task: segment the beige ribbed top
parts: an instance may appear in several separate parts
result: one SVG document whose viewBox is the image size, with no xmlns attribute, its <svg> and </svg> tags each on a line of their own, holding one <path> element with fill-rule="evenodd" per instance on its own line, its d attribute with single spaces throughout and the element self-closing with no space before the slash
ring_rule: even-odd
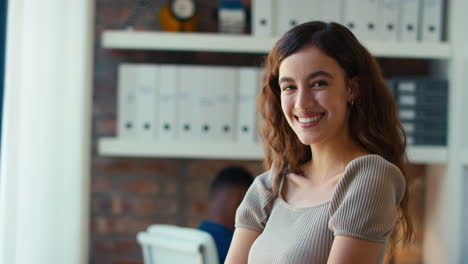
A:
<svg viewBox="0 0 468 264">
<path fill-rule="evenodd" d="M 384 243 L 376 263 L 382 263 L 386 248 L 388 238 L 394 229 L 398 214 L 398 206 L 403 196 L 405 188 L 405 180 L 398 167 L 377 155 L 366 155 L 353 160 L 347 165 L 344 174 L 335 187 L 331 200 L 314 206 L 306 207 L 296 207 L 289 204 L 272 192 L 271 171 L 266 172 L 258 176 L 248 191 L 236 214 L 236 226 L 255 230 L 262 233 L 252 245 L 249 254 L 249 263 L 258 264 L 290 263 L 299 264 L 312 263 L 319 264 L 327 261 L 335 235 L 344 235 Z"/>
</svg>

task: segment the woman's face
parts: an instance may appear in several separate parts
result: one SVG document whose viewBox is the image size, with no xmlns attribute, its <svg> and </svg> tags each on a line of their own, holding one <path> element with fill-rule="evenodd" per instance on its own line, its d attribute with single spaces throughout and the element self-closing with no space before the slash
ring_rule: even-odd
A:
<svg viewBox="0 0 468 264">
<path fill-rule="evenodd" d="M 314 46 L 308 46 L 289 56 L 282 61 L 279 68 L 279 86 L 281 90 L 281 102 L 282 110 L 289 124 L 298 137 L 301 142 L 306 145 L 311 145 L 325 142 L 329 140 L 337 139 L 342 136 L 346 136 L 348 132 L 347 121 L 347 102 L 351 102 L 351 93 L 346 84 L 344 71 L 334 59 L 326 55 L 319 49 Z"/>
</svg>

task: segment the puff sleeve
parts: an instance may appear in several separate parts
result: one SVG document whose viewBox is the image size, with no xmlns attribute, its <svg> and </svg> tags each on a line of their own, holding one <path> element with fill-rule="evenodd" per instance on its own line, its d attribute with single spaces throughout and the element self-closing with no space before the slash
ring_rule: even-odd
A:
<svg viewBox="0 0 468 264">
<path fill-rule="evenodd" d="M 271 171 L 267 171 L 256 177 L 254 181 L 248 190 L 243 200 L 236 211 L 235 226 L 254 230 L 260 232 L 262 232 L 269 217 L 276 195 L 273 193 L 271 185 Z"/>
<path fill-rule="evenodd" d="M 343 177 L 337 185 L 329 209 L 330 218 L 329 223 L 329 228 L 335 235 L 345 235 L 377 242 L 385 242 L 394 229 L 399 215 L 398 208 L 405 191 L 405 181 L 403 175 L 398 167 L 377 155 L 369 155 L 358 159 L 351 162 L 348 166 Z"/>
</svg>

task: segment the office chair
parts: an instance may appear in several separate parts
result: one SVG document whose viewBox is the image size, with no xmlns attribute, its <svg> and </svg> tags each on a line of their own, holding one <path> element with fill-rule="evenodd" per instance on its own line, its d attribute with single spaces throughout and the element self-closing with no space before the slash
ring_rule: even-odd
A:
<svg viewBox="0 0 468 264">
<path fill-rule="evenodd" d="M 181 227 L 173 225 L 161 225 L 157 224 L 151 226 L 144 232 L 137 233 L 137 241 L 142 245 L 144 264 L 219 264 L 216 246 L 213 239 L 209 233 L 193 228 Z"/>
</svg>

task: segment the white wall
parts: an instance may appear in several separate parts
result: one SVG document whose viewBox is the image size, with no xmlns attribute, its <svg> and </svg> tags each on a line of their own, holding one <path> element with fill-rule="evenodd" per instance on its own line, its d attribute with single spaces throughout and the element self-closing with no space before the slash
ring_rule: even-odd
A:
<svg viewBox="0 0 468 264">
<path fill-rule="evenodd" d="M 88 214 L 90 159 L 91 88 L 93 29 L 94 18 L 93 13 L 94 1 L 88 0 L 71 1 L 57 0 L 9 0 L 7 39 L 5 96 L 1 158 L 0 195 L 0 263 L 71 264 L 88 262 Z"/>
</svg>

